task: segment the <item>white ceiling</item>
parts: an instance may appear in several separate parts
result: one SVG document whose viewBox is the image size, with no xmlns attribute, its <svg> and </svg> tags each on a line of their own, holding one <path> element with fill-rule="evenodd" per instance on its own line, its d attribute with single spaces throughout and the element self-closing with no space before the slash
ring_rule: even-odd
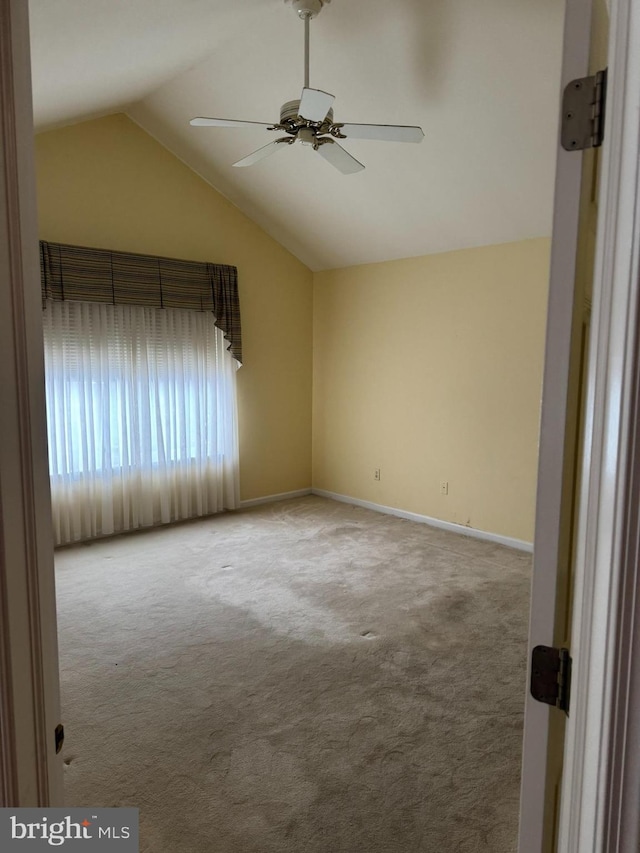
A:
<svg viewBox="0 0 640 853">
<path fill-rule="evenodd" d="M 310 149 L 296 144 L 248 169 L 233 169 L 231 163 L 275 137 L 266 130 L 194 128 L 187 122 L 197 115 L 275 122 L 282 102 L 299 97 L 303 79 L 303 24 L 281 0 L 43 0 L 30 0 L 35 118 L 39 129 L 123 110 L 314 270 L 548 235 L 550 231 L 564 3 L 559 0 L 333 0 L 311 24 L 311 85 L 335 93 L 335 121 L 422 125 L 426 137 L 420 145 L 347 140 L 343 146 L 366 165 L 365 171 L 344 177 Z"/>
</svg>

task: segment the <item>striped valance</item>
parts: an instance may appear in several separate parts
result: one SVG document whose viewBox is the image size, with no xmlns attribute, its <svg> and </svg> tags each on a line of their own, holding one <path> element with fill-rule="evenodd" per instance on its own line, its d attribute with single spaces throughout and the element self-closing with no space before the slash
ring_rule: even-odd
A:
<svg viewBox="0 0 640 853">
<path fill-rule="evenodd" d="M 217 326 L 221 329 L 229 343 L 228 350 L 241 363 L 242 355 L 240 314 L 236 267 L 225 265 L 174 259 L 126 252 L 121 252 L 40 241 L 41 275 L 43 298 L 50 299 L 134 304 L 152 307 L 178 308 L 213 312 Z"/>
</svg>

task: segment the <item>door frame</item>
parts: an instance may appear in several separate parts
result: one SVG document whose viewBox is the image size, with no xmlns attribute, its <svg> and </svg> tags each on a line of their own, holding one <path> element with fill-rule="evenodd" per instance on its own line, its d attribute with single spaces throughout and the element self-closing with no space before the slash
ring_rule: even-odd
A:
<svg viewBox="0 0 640 853">
<path fill-rule="evenodd" d="M 640 847 L 640 669 L 639 555 L 640 535 L 640 334 L 640 0 L 613 0 L 610 4 L 609 91 L 600 183 L 590 349 L 588 366 L 579 519 L 577 528 L 575 590 L 572 631 L 572 711 L 567 724 L 558 850 L 564 853 L 635 853 Z"/>
<path fill-rule="evenodd" d="M 39 272 L 28 14 L 27 0 L 0 0 L 0 289 L 0 510 L 0 806 L 54 806 L 62 803 L 62 756 L 56 754 L 55 729 L 60 720 L 57 643 L 50 491 L 47 459 L 41 293 Z"/>
<path fill-rule="evenodd" d="M 575 368 L 575 288 L 580 220 L 580 205 L 583 170 L 583 152 L 565 150 L 560 145 L 560 121 L 557 130 L 557 151 L 542 401 L 541 409 L 532 582 L 531 587 L 527 682 L 531 679 L 531 651 L 536 645 L 556 646 L 563 638 L 556 638 L 559 570 L 569 571 L 570 539 L 569 521 L 575 450 L 567 439 L 575 403 L 570 397 L 572 372 Z M 519 853 L 547 853 L 553 832 L 554 815 L 549 806 L 551 714 L 557 712 L 535 700 L 527 689 L 525 707 L 520 804 Z M 569 81 L 588 76 L 591 42 L 592 0 L 566 0 L 561 73 L 558 89 L 558 117 L 560 113 L 561 94 Z"/>
<path fill-rule="evenodd" d="M 566 729 L 557 847 L 563 853 L 637 853 L 640 839 L 640 818 L 637 807 L 640 790 L 640 627 L 637 616 L 640 587 L 638 556 L 640 549 L 640 372 L 639 342 L 640 170 L 640 0 L 610 0 L 609 73 L 605 141 L 602 151 L 593 292 L 583 431 L 578 523 L 576 529 L 571 653 L 573 660 L 571 710 Z M 540 474 L 537 510 L 530 645 L 554 645 L 554 634 L 558 540 L 546 536 L 559 516 L 558 489 L 553 490 L 554 466 L 562 462 L 564 426 L 558 396 L 549 411 L 545 388 L 542 415 Z M 541 853 L 544 849 L 542 831 L 550 714 L 561 713 L 536 703 L 528 694 L 526 707 L 519 853 Z M 564 305 L 565 333 L 571 328 L 568 301 L 563 303 L 560 293 L 576 276 L 569 264 L 577 243 L 570 232 L 576 220 L 560 222 L 558 241 L 554 222 L 550 308 L 545 374 L 555 396 L 568 386 L 558 374 L 568 369 L 568 359 L 558 360 L 563 351 L 557 326 L 561 316 L 554 311 L 554 297 Z M 565 36 L 565 63 L 590 46 L 583 32 L 585 7 L 577 0 L 568 0 Z M 564 159 L 575 156 L 573 177 L 582 166 L 581 157 L 559 153 L 559 180 L 566 181 Z M 566 255 L 563 276 L 554 278 L 554 249 Z M 588 74 L 586 63 L 581 72 L 563 75 L 563 83 Z M 563 200 L 557 195 L 555 213 L 561 216 Z"/>
</svg>

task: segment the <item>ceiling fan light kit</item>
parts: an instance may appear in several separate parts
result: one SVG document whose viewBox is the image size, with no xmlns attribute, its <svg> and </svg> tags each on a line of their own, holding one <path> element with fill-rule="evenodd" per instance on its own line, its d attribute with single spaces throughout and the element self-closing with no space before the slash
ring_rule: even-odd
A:
<svg viewBox="0 0 640 853">
<path fill-rule="evenodd" d="M 309 45 L 310 21 L 332 0 L 285 0 L 304 22 L 304 85 L 300 100 L 289 101 L 282 105 L 280 112 L 280 122 L 272 124 L 240 120 L 196 117 L 189 123 L 194 126 L 223 127 L 262 126 L 269 131 L 281 131 L 287 134 L 260 148 L 233 164 L 236 168 L 249 166 L 296 142 L 313 148 L 319 155 L 343 174 L 350 174 L 363 170 L 364 166 L 335 140 L 349 138 L 399 142 L 420 142 L 425 135 L 419 126 L 411 126 L 335 123 L 332 106 L 336 96 L 321 90 L 309 88 Z"/>
</svg>

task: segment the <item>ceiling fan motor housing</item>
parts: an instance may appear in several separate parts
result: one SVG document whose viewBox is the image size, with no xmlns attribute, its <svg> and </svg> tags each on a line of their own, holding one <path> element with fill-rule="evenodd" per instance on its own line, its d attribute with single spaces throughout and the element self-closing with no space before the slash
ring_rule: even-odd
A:
<svg viewBox="0 0 640 853">
<path fill-rule="evenodd" d="M 300 18 L 313 18 L 321 11 L 324 5 L 329 3 L 331 0 L 285 0 L 285 2 L 290 2 L 293 8 Z"/>
<path fill-rule="evenodd" d="M 293 121 L 298 123 L 300 99 L 287 102 L 282 105 L 280 112 L 280 123 L 284 124 L 288 121 Z M 333 111 L 331 108 L 326 117 L 325 122 L 332 123 L 333 121 Z"/>
</svg>

